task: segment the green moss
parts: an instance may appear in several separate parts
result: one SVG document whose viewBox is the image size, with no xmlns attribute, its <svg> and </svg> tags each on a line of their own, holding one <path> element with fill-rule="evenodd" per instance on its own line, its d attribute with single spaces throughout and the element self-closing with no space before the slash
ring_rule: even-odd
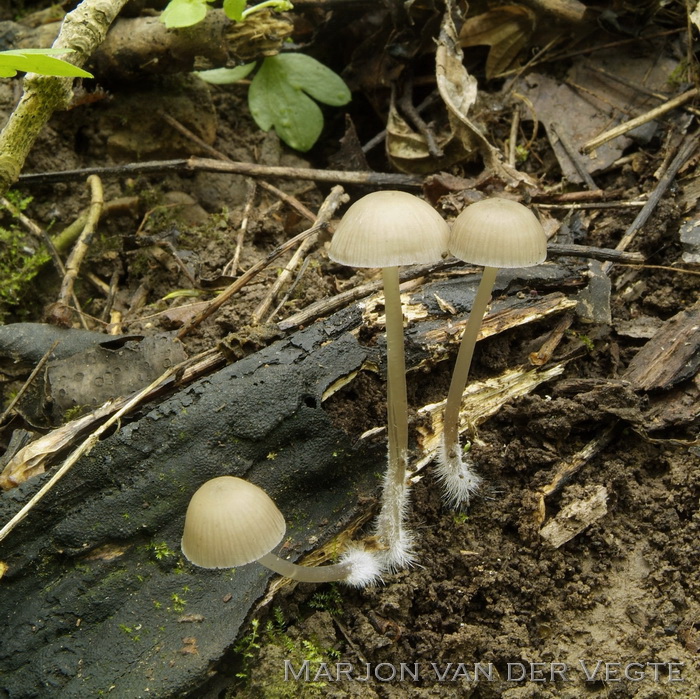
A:
<svg viewBox="0 0 700 699">
<path fill-rule="evenodd" d="M 251 631 L 239 640 L 234 647 L 241 662 L 241 670 L 235 674 L 243 682 L 226 693 L 228 698 L 246 694 L 240 685 L 252 681 L 255 688 L 255 695 L 273 699 L 289 699 L 321 697 L 327 695 L 328 683 L 321 681 L 304 682 L 303 687 L 284 678 L 284 660 L 288 660 L 295 667 L 301 666 L 306 662 L 315 668 L 321 663 L 332 663 L 338 659 L 339 653 L 333 649 L 323 649 L 314 638 L 294 638 L 287 633 L 287 623 L 281 610 L 278 606 L 273 611 L 272 618 L 268 620 L 262 630 L 258 618 L 251 621 Z M 260 655 L 264 648 L 268 650 L 263 666 L 260 665 Z M 275 650 L 269 654 L 270 646 Z"/>
<path fill-rule="evenodd" d="M 26 235 L 14 224 L 8 228 L 0 226 L 0 322 L 4 321 L 8 314 L 13 311 L 24 302 L 33 281 L 46 263 L 50 260 L 50 256 L 42 246 L 38 246 L 32 241 L 28 241 Z"/>
</svg>

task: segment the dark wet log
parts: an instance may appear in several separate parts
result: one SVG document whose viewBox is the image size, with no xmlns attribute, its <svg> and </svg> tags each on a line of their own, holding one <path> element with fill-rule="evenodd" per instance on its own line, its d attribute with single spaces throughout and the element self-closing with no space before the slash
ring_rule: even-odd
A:
<svg viewBox="0 0 700 699">
<path fill-rule="evenodd" d="M 347 435 L 334 427 L 321 404 L 322 393 L 339 377 L 358 370 L 369 354 L 347 330 L 358 324 L 358 311 L 351 310 L 291 337 L 185 388 L 103 441 L 75 466 L 0 546 L 0 559 L 9 568 L 0 582 L 3 637 L 0 653 L 1 685 L 12 697 L 39 696 L 58 691 L 65 697 L 95 696 L 111 687 L 120 696 L 142 696 L 147 686 L 153 696 L 168 696 L 193 687 L 204 678 L 209 662 L 219 657 L 234 639 L 252 604 L 263 593 L 270 572 L 256 564 L 234 571 L 204 571 L 185 563 L 179 551 L 183 517 L 189 499 L 201 482 L 222 474 L 238 475 L 262 485 L 277 500 L 289 524 L 285 554 L 295 558 L 335 532 L 351 517 L 359 493 L 373 493 L 384 450 L 380 445 L 354 450 Z M 0 519 L 5 522 L 45 480 L 42 475 L 5 494 L 0 502 Z"/>
<path fill-rule="evenodd" d="M 386 453 L 382 438 L 356 441 L 334 423 L 323 399 L 365 367 L 383 367 L 383 334 L 378 319 L 381 303 L 369 299 L 322 320 L 185 387 L 132 417 L 85 455 L 0 544 L 0 560 L 6 569 L 0 583 L 0 688 L 12 697 L 55 696 L 81 698 L 113 691 L 115 696 L 175 696 L 194 689 L 205 679 L 210 666 L 233 643 L 252 606 L 264 593 L 270 573 L 255 563 L 230 572 L 195 569 L 181 557 L 179 545 L 187 502 L 200 483 L 225 473 L 244 477 L 266 488 L 286 516 L 289 530 L 282 554 L 294 560 L 343 528 L 359 511 L 367 515 L 368 505 L 357 506 L 361 496 L 376 496 Z M 474 274 L 420 288 L 407 303 L 409 366 L 423 368 L 409 377 L 412 382 L 431 381 L 429 369 L 449 357 L 459 337 L 454 325 L 463 321 L 479 275 Z M 581 283 L 576 273 L 552 264 L 520 274 L 509 272 L 499 277 L 492 332 L 502 331 L 506 316 L 519 323 L 541 318 L 547 299 L 565 298 L 555 290 Z M 6 523 L 45 481 L 50 471 L 0 495 L 0 523 Z M 343 405 L 363 416 L 374 412 L 376 396 L 358 395 Z M 523 289 L 538 288 L 544 298 L 516 293 Z"/>
</svg>

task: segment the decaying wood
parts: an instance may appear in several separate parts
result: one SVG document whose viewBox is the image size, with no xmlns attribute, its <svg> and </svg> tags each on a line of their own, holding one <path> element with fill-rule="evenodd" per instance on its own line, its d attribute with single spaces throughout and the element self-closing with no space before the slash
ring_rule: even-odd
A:
<svg viewBox="0 0 700 699">
<path fill-rule="evenodd" d="M 551 360 L 554 352 L 561 342 L 574 319 L 574 314 L 570 313 L 564 315 L 550 333 L 546 340 L 536 352 L 532 352 L 528 358 L 530 362 L 533 366 L 542 366 Z"/>
<path fill-rule="evenodd" d="M 20 389 L 10 401 L 4 410 L 0 414 L 0 426 L 4 423 L 9 414 L 13 411 L 16 405 L 29 387 L 39 374 L 48 360 L 49 360 L 59 341 L 54 341 L 49 349 L 46 351 Z M 2 474 L 0 474 L 0 488 L 2 488 Z"/>
<path fill-rule="evenodd" d="M 696 303 L 692 308 L 682 311 L 666 322 L 662 327 L 633 358 L 623 377 L 642 390 L 666 390 L 677 384 L 694 376 L 700 366 L 700 303 Z"/>
<path fill-rule="evenodd" d="M 612 423 L 574 455 L 559 464 L 551 481 L 540 489 L 541 494 L 543 498 L 553 495 L 559 492 L 571 479 L 578 472 L 612 440 L 619 422 L 615 419 Z M 540 510 L 544 517 L 544 504 Z"/>
<path fill-rule="evenodd" d="M 128 400 L 104 423 L 93 432 L 75 449 L 58 469 L 53 473 L 51 477 L 0 530 L 0 542 L 23 520 L 36 505 L 73 466 L 82 456 L 88 453 L 96 444 L 101 434 L 141 402 L 148 393 L 168 379 L 174 374 L 173 370 L 168 370 L 155 382 L 132 398 Z"/>
<path fill-rule="evenodd" d="M 89 62 L 89 67 L 101 81 L 135 81 L 149 75 L 182 73 L 211 68 L 230 66 L 277 54 L 284 42 L 292 34 L 293 24 L 288 17 L 265 9 L 249 15 L 244 22 L 235 22 L 229 19 L 222 9 L 210 9 L 203 20 L 189 27 L 168 29 L 158 16 L 121 17 L 117 19 Z M 14 36 L 13 48 L 49 47 L 59 33 L 61 21 L 53 21 L 32 28 L 20 23 L 4 22 L 4 33 Z"/>
<path fill-rule="evenodd" d="M 565 368 L 564 364 L 557 364 L 542 370 L 527 368 L 511 369 L 494 378 L 469 384 L 464 392 L 460 414 L 459 433 L 474 432 L 476 426 L 495 414 L 504 404 L 533 391 L 536 387 L 561 375 Z M 428 419 L 417 426 L 418 440 L 422 455 L 414 465 L 415 470 L 420 470 L 432 461 L 437 454 L 441 444 L 445 401 L 420 407 L 418 415 Z"/>
<path fill-rule="evenodd" d="M 558 548 L 575 537 L 587 527 L 602 517 L 607 513 L 608 490 L 603 486 L 596 486 L 592 494 L 582 500 L 577 500 L 569 504 L 560 510 L 555 517 L 540 530 L 540 534 L 553 548 Z"/>
<path fill-rule="evenodd" d="M 505 307 L 495 305 L 483 320 L 479 336 L 479 340 L 502 332 L 506 329 L 543 319 L 550 315 L 573 309 L 576 305 L 576 301 L 559 292 L 555 292 L 546 296 L 520 303 L 513 301 L 511 306 Z M 425 335 L 425 341 L 428 345 L 439 344 L 447 344 L 457 341 L 467 321 L 463 319 L 454 323 L 449 326 L 427 331 Z"/>
</svg>

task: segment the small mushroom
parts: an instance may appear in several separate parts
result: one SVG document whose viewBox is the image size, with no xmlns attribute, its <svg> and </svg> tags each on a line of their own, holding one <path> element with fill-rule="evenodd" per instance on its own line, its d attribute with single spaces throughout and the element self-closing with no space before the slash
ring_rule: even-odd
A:
<svg viewBox="0 0 700 699">
<path fill-rule="evenodd" d="M 443 485 L 445 501 L 453 507 L 467 505 L 471 496 L 479 486 L 481 479 L 474 471 L 471 458 L 462 454 L 459 442 L 459 413 L 477 338 L 486 309 L 490 300 L 498 268 L 516 268 L 532 266 L 543 262 L 546 257 L 546 236 L 540 222 L 530 210 L 518 202 L 501 198 L 490 198 L 474 203 L 463 210 L 453 223 L 449 241 L 450 252 L 456 257 L 472 264 L 485 266 L 467 322 L 454 368 L 444 413 L 443 441 L 436 474 Z"/>
<path fill-rule="evenodd" d="M 351 267 L 382 268 L 385 303 L 387 358 L 388 465 L 384 482 L 381 508 L 376 527 L 377 538 L 385 548 L 385 568 L 392 569 L 404 567 L 412 561 L 412 538 L 404 523 L 408 494 L 406 471 L 408 452 L 408 418 L 403 326 L 398 267 L 402 265 L 438 262 L 446 256 L 449 227 L 439 214 L 426 202 L 413 195 L 399 191 L 388 190 L 375 192 L 362 197 L 349 208 L 337 227 L 329 248 L 330 259 Z"/>
<path fill-rule="evenodd" d="M 361 549 L 354 549 L 345 553 L 338 564 L 315 567 L 301 566 L 280 558 L 271 552 L 281 541 L 286 530 L 284 517 L 270 497 L 261 488 L 242 479 L 231 476 L 221 476 L 205 482 L 194 494 L 188 506 L 181 546 L 183 554 L 194 565 L 205 568 L 229 568 L 244 565 L 256 561 L 285 577 L 304 582 L 320 582 L 341 581 L 351 586 L 362 587 L 376 581 L 381 573 L 372 553 Z"/>
</svg>

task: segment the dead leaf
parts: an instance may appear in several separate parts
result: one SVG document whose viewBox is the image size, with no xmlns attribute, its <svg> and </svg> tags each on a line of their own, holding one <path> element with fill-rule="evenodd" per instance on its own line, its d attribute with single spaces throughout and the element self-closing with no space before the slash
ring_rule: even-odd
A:
<svg viewBox="0 0 700 699">
<path fill-rule="evenodd" d="M 517 62 L 519 54 L 532 38 L 536 24 L 536 15 L 530 9 L 520 5 L 505 5 L 467 19 L 460 30 L 459 37 L 460 45 L 464 48 L 482 45 L 486 45 L 490 47 L 486 65 L 486 78 L 491 78 L 512 68 Z"/>
<path fill-rule="evenodd" d="M 529 100 L 537 120 L 544 124 L 550 142 L 566 180 L 578 184 L 583 181 L 552 127 L 554 123 L 559 133 L 577 149 L 619 122 L 658 106 L 668 85 L 668 77 L 677 68 L 677 61 L 651 52 L 649 56 L 635 56 L 621 49 L 613 49 L 591 56 L 576 57 L 563 82 L 542 74 L 533 73 L 515 82 L 512 89 L 516 95 Z M 579 154 L 579 161 L 590 175 L 604 170 L 617 160 L 632 142 L 632 137 L 643 140 L 651 135 L 655 127 L 652 122 L 598 147 L 590 154 Z M 523 121 L 533 117 L 532 110 L 523 112 Z M 650 97 L 648 90 L 661 95 L 661 99 Z M 636 85 L 644 86 L 645 91 L 637 90 Z"/>
<path fill-rule="evenodd" d="M 485 166 L 506 183 L 513 187 L 522 182 L 535 187 L 534 182 L 526 175 L 503 163 L 501 154 L 490 142 L 468 115 L 475 104 L 478 90 L 476 79 L 468 73 L 462 62 L 463 56 L 458 40 L 452 16 L 454 9 L 454 0 L 449 0 L 446 4 L 446 9 L 437 44 L 436 59 L 436 78 L 438 90 L 446 106 L 453 131 L 460 140 L 467 153 L 479 152 L 484 160 Z"/>
<path fill-rule="evenodd" d="M 424 136 L 413 129 L 398 111 L 392 98 L 387 121 L 386 149 L 388 156 L 395 167 L 402 172 L 413 174 L 431 174 L 436 171 L 444 169 L 455 163 L 473 158 L 475 154 L 467 151 L 451 129 L 441 134 L 436 132 L 437 143 L 443 152 L 443 157 L 437 158 L 430 153 L 427 142 Z"/>
<path fill-rule="evenodd" d="M 31 478 L 44 472 L 48 461 L 58 452 L 69 446 L 86 430 L 94 426 L 96 422 L 116 411 L 122 405 L 128 401 L 125 397 L 115 403 L 108 403 L 87 415 L 83 416 L 64 425 L 39 438 L 18 451 L 9 461 L 0 475 L 0 487 L 4 490 L 13 488 Z"/>
</svg>

